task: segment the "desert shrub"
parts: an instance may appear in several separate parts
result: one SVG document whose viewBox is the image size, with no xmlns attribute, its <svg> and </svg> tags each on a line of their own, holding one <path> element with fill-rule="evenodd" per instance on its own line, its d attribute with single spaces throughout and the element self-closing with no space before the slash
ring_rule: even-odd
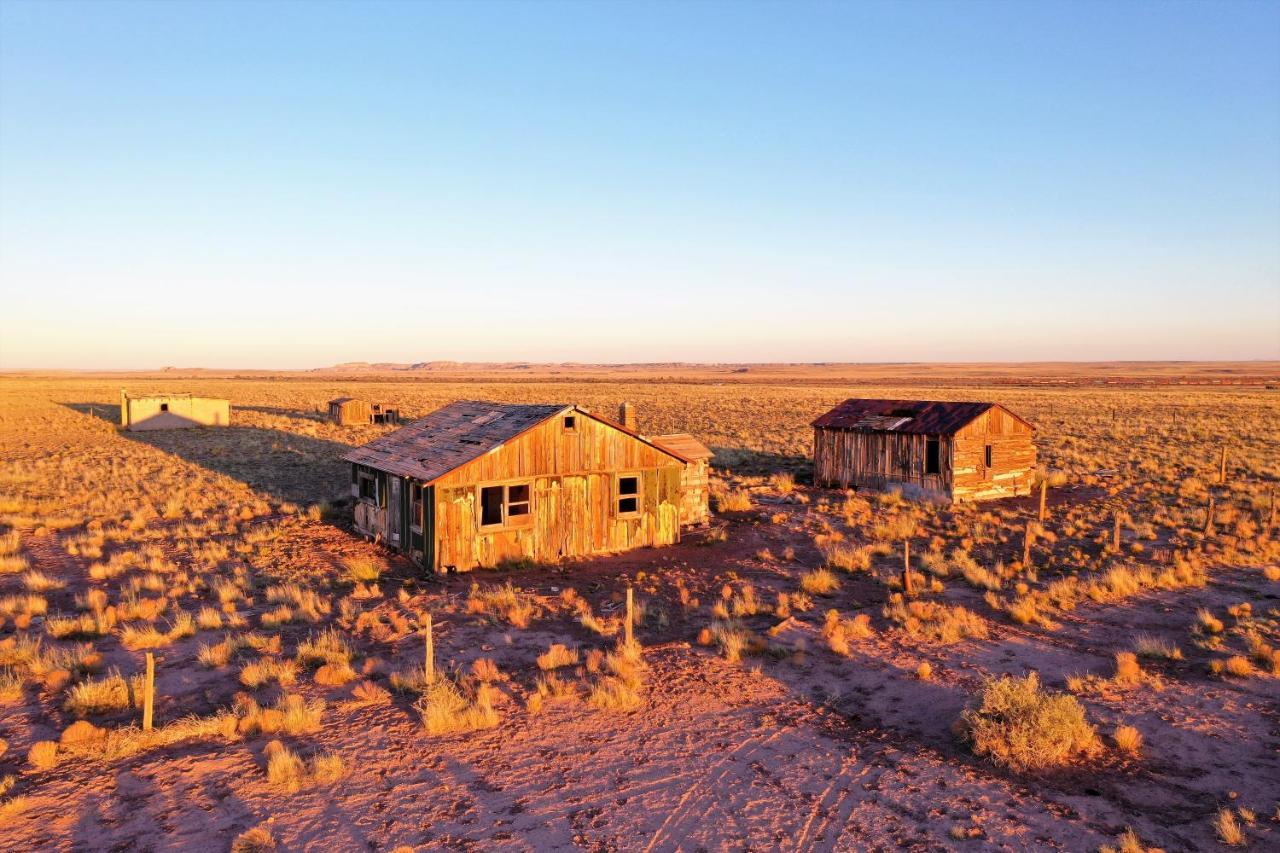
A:
<svg viewBox="0 0 1280 853">
<path fill-rule="evenodd" d="M 271 740 L 263 751 L 267 761 L 267 776 L 271 785 L 288 793 L 294 793 L 305 788 L 332 783 L 344 775 L 346 768 L 341 756 L 336 753 L 327 753 L 313 757 L 308 763 L 278 740 Z"/>
<path fill-rule="evenodd" d="M 483 684 L 478 687 L 473 698 L 468 698 L 457 684 L 448 678 L 438 678 L 426 688 L 417 706 L 428 734 L 437 735 L 471 731 L 496 727 L 500 719 L 492 706 L 492 688 Z"/>
<path fill-rule="evenodd" d="M 383 705 L 391 702 L 391 695 L 388 691 L 371 681 L 362 681 L 353 688 L 351 704 L 365 706 Z"/>
<path fill-rule="evenodd" d="M 349 665 L 354 652 L 341 633 L 336 628 L 328 628 L 320 633 L 311 635 L 297 646 L 296 658 L 303 666 L 312 666 L 328 664 Z"/>
<path fill-rule="evenodd" d="M 339 686 L 344 685 L 357 678 L 357 674 L 348 663 L 341 662 L 326 663 L 317 668 L 314 674 L 314 678 L 317 684 L 324 686 Z"/>
<path fill-rule="evenodd" d="M 296 682 L 297 670 L 297 665 L 293 660 L 282 661 L 267 659 L 249 662 L 242 669 L 239 675 L 239 680 L 241 684 L 251 689 L 255 689 L 274 680 L 282 686 L 291 686 Z"/>
<path fill-rule="evenodd" d="M 477 658 L 471 665 L 472 675 L 478 680 L 485 683 L 493 682 L 498 680 L 500 676 L 499 668 L 493 660 L 488 658 Z"/>
<path fill-rule="evenodd" d="M 933 667 L 928 661 L 924 661 L 917 666 L 916 673 L 916 677 L 920 680 L 931 680 L 933 675 Z"/>
<path fill-rule="evenodd" d="M 851 652 L 850 639 L 866 639 L 871 636 L 870 619 L 866 614 L 858 614 L 852 619 L 842 619 L 838 611 L 830 608 L 825 615 L 824 623 L 821 633 L 829 648 L 834 652 L 842 656 L 848 656 Z"/>
<path fill-rule="evenodd" d="M 716 508 L 718 512 L 740 512 L 752 509 L 753 503 L 749 492 L 745 490 L 728 490 L 716 497 Z"/>
<path fill-rule="evenodd" d="M 548 651 L 538 656 L 537 664 L 540 669 L 547 671 L 566 666 L 577 665 L 579 658 L 578 651 L 557 643 L 552 645 Z"/>
<path fill-rule="evenodd" d="M 1135 653 L 1140 657 L 1152 659 L 1160 659 L 1179 660 L 1183 657 L 1180 650 L 1175 644 L 1142 632 L 1135 637 L 1134 646 Z"/>
<path fill-rule="evenodd" d="M 960 716 L 960 729 L 976 754 L 989 757 L 997 763 L 1021 771 L 1065 765 L 1078 756 L 1091 754 L 1099 747 L 1096 731 L 1085 719 L 1084 709 L 1073 696 L 1042 691 L 1037 673 L 1032 672 L 1023 678 L 1005 676 L 987 681 L 976 704 L 971 704 Z"/>
<path fill-rule="evenodd" d="M 1244 846 L 1247 842 L 1247 837 L 1245 832 L 1234 812 L 1229 808 L 1224 807 L 1219 810 L 1213 820 L 1213 826 L 1220 841 L 1228 846 Z"/>
<path fill-rule="evenodd" d="M 58 757 L 58 743 L 53 741 L 41 741 L 34 744 L 28 752 L 28 761 L 32 767 L 40 770 L 49 769 L 57 765 Z"/>
<path fill-rule="evenodd" d="M 1136 756 L 1141 750 L 1143 739 L 1141 732 L 1135 727 L 1127 725 L 1117 725 L 1114 730 L 1113 735 L 1117 748 L 1126 753 Z"/>
<path fill-rule="evenodd" d="M 536 605 L 532 597 L 519 592 L 510 581 L 501 586 L 483 588 L 477 583 L 472 585 L 467 604 L 468 613 L 486 616 L 495 621 L 503 620 L 517 628 L 527 628 L 535 614 Z"/>
<path fill-rule="evenodd" d="M 811 595 L 829 595 L 839 589 L 840 583 L 837 577 L 827 569 L 821 568 L 810 571 L 801 577 L 800 584 L 803 591 Z"/>
<path fill-rule="evenodd" d="M 250 829 L 239 835 L 233 840 L 230 849 L 232 853 L 270 853 L 277 850 L 277 843 L 269 827 L 265 824 Z"/>
<path fill-rule="evenodd" d="M 949 644 L 968 638 L 986 638 L 988 634 L 987 624 L 982 618 L 960 606 L 950 606 L 928 601 L 905 601 L 900 594 L 894 594 L 884 609 L 884 615 L 901 626 L 908 635 L 926 640 Z"/>
<path fill-rule="evenodd" d="M 1221 676 L 1225 674 L 1237 677 L 1248 677 L 1254 674 L 1254 668 L 1249 659 L 1239 655 L 1233 655 L 1224 661 L 1220 660 L 1212 661 L 1210 666 L 1213 674 Z"/>
<path fill-rule="evenodd" d="M 0 703 L 7 704 L 17 704 L 23 699 L 23 680 L 20 674 L 8 667 L 2 667 L 0 671 Z"/>
<path fill-rule="evenodd" d="M 243 696 L 237 697 L 236 730 L 245 735 L 283 733 L 291 736 L 319 731 L 325 704 L 323 700 L 306 700 L 301 696 L 285 693 L 280 696 L 274 706 L 263 708 L 255 700 Z"/>
<path fill-rule="evenodd" d="M 387 566 L 384 561 L 374 556 L 362 555 L 344 557 L 341 562 L 347 578 L 354 583 L 376 583 Z"/>
<path fill-rule="evenodd" d="M 73 686 L 70 690 L 64 704 L 66 710 L 78 716 L 111 713 L 141 707 L 144 677 L 138 674 L 127 680 L 117 670 L 112 670 L 109 674 L 100 679 L 83 681 Z"/>
<path fill-rule="evenodd" d="M 1142 680 L 1143 672 L 1135 654 L 1131 652 L 1119 652 L 1114 655 L 1115 669 L 1114 682 L 1118 684 L 1131 685 L 1137 684 Z"/>
</svg>

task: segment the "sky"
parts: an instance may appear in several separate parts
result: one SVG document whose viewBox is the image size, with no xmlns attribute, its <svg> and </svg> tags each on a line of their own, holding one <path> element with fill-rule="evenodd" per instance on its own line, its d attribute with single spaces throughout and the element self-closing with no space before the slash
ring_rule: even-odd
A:
<svg viewBox="0 0 1280 853">
<path fill-rule="evenodd" d="M 1280 2 L 541 3 L 2 2 L 0 6 L 0 368 L 315 367 L 350 361 L 850 362 L 1280 358 Z"/>
</svg>

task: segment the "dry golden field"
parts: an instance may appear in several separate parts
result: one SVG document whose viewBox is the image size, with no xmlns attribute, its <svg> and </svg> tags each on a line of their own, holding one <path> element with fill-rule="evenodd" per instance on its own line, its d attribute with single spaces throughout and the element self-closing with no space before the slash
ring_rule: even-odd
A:
<svg viewBox="0 0 1280 853">
<path fill-rule="evenodd" d="M 0 817 L 7 849 L 546 849 L 1188 849 L 1280 846 L 1280 537 L 1273 507 L 1280 476 L 1280 402 L 1275 365 L 1198 370 L 1190 381 L 1246 378 L 1242 385 L 1175 384 L 1182 366 L 955 370 L 603 370 L 454 370 L 409 377 L 384 370 L 353 375 L 0 376 Z M 636 403 L 642 433 L 694 432 L 716 451 L 715 523 L 676 546 L 566 564 L 430 578 L 351 534 L 343 451 L 389 428 L 339 428 L 322 419 L 325 400 L 345 393 L 391 404 L 412 418 L 458 398 L 576 403 L 611 415 L 623 399 Z M 807 486 L 810 419 L 847 396 L 998 400 L 1036 424 L 1049 513 L 1040 523 L 1034 498 L 952 508 Z M 116 430 L 120 387 L 230 397 L 233 427 L 133 434 Z M 155 728 L 140 727 L 146 653 L 156 656 Z M 621 603 L 628 585 L 637 591 L 636 643 L 622 642 Z M 426 676 L 423 625 L 432 620 L 436 672 Z M 903 541 L 910 541 L 913 595 L 903 595 Z"/>
</svg>

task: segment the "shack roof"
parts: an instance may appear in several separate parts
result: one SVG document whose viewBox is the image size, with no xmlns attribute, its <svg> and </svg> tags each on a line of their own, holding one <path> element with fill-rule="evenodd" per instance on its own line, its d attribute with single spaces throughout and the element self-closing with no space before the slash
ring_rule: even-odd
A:
<svg viewBox="0 0 1280 853">
<path fill-rule="evenodd" d="M 389 434 L 348 452 L 341 459 L 396 475 L 431 482 L 465 464 L 484 455 L 535 426 L 559 414 L 573 411 L 606 423 L 683 462 L 689 460 L 673 450 L 660 446 L 613 422 L 568 404 L 516 404 L 481 401 L 459 401 L 446 406 Z"/>
<path fill-rule="evenodd" d="M 844 401 L 812 422 L 813 427 L 874 432 L 888 432 L 943 435 L 957 432 L 976 418 L 999 404 L 991 402 L 953 402 L 913 400 L 861 399 L 853 398 Z M 1030 423 L 1013 413 L 1008 414 L 1030 427 Z"/>
<path fill-rule="evenodd" d="M 652 442 L 662 448 L 673 451 L 690 460 L 703 460 L 712 458 L 715 454 L 696 438 L 687 433 L 678 433 L 651 437 Z"/>
<path fill-rule="evenodd" d="M 335 404 L 345 404 L 351 402 L 361 402 L 357 398 L 349 397 L 338 397 L 328 401 L 330 405 Z"/>
</svg>

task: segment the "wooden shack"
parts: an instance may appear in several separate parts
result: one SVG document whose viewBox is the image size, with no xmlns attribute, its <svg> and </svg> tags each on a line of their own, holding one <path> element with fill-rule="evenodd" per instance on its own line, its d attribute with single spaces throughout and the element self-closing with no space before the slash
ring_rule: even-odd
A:
<svg viewBox="0 0 1280 853">
<path fill-rule="evenodd" d="M 709 487 L 710 461 L 715 454 L 700 441 L 688 433 L 677 433 L 652 437 L 653 442 L 688 459 L 681 480 L 681 523 L 686 526 L 707 524 L 709 520 Z"/>
<path fill-rule="evenodd" d="M 959 502 L 1029 494 L 1033 486 L 1036 464 L 1035 429 L 1029 422 L 999 404 L 991 402 L 953 402 L 865 399 L 848 399 L 814 421 L 814 478 L 817 485 L 876 490 L 898 487 L 908 496 L 938 498 Z"/>
<path fill-rule="evenodd" d="M 209 426 L 227 426 L 230 422 L 230 405 L 227 399 L 198 397 L 188 393 L 171 393 L 134 396 L 121 389 L 120 423 L 122 427 L 131 431 L 165 430 Z"/>
<path fill-rule="evenodd" d="M 525 560 L 543 562 L 677 542 L 680 536 L 682 480 L 688 459 L 617 424 L 572 405 L 524 405 L 466 400 L 452 404 L 342 456 L 351 464 L 356 528 L 435 571 L 466 570 Z"/>
<path fill-rule="evenodd" d="M 341 397 L 328 401 L 329 418 L 336 424 L 342 426 L 376 424 L 394 424 L 398 422 L 399 411 L 379 403 L 373 403 L 357 398 Z"/>
</svg>

